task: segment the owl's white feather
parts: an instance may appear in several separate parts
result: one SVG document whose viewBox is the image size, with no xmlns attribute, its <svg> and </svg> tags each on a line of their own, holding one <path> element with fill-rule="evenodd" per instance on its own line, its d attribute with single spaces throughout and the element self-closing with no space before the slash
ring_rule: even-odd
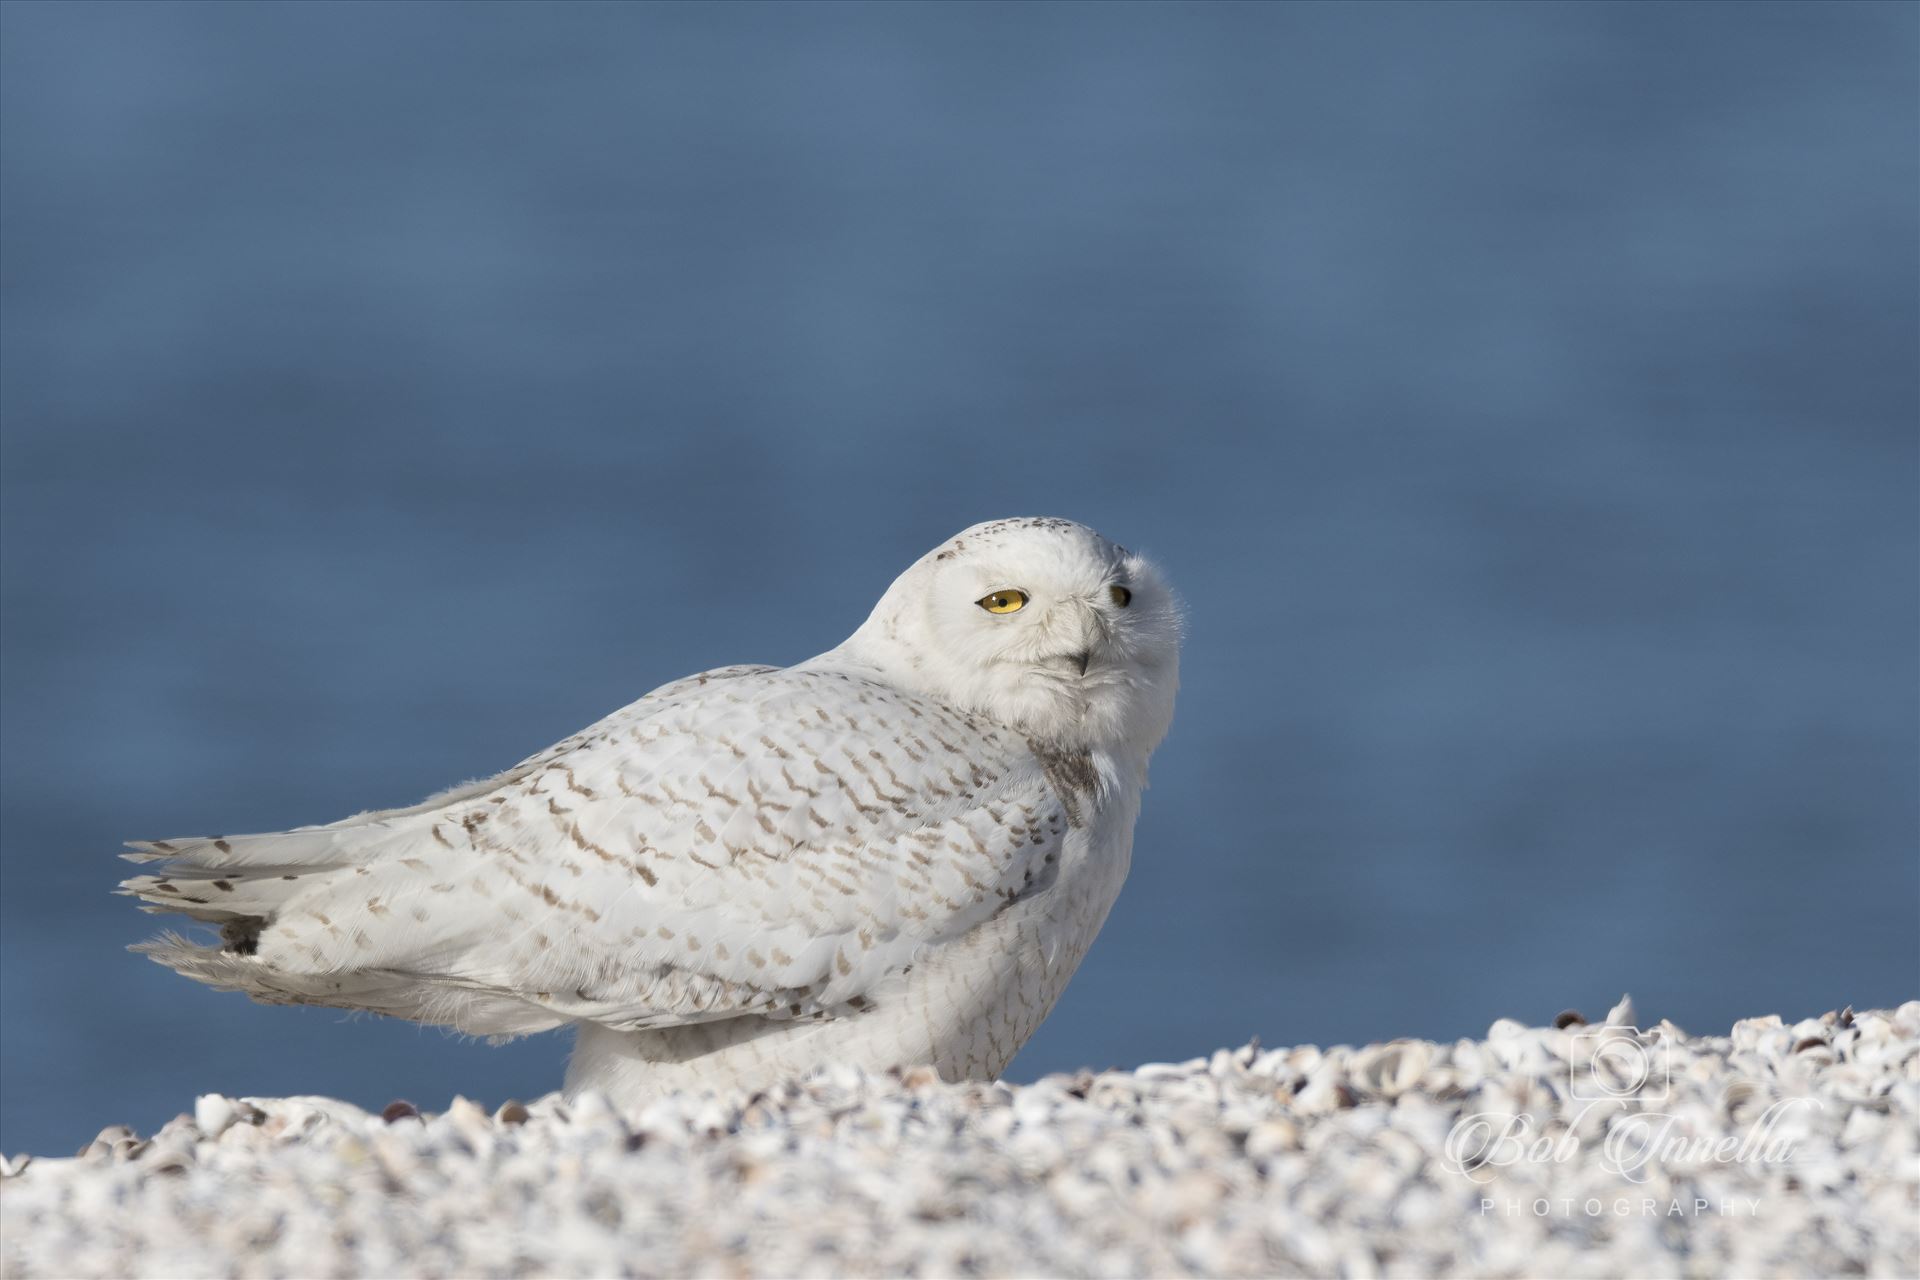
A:
<svg viewBox="0 0 1920 1280">
<path fill-rule="evenodd" d="M 122 886 L 150 906 L 222 926 L 217 945 L 166 934 L 137 948 L 189 977 L 268 1002 L 335 1004 L 501 1037 L 580 1023 L 583 1049 L 612 1081 L 639 1064 L 746 1053 L 755 1063 L 853 1058 L 950 1061 L 958 1072 L 995 1073 L 1046 1010 L 993 1037 L 992 1051 L 956 1053 L 941 1040 L 981 1034 L 997 1000 L 1050 1006 L 1119 889 L 1147 758 L 1171 721 L 1180 628 L 1175 600 L 1149 564 L 1077 524 L 1044 518 L 978 525 L 922 558 L 892 585 L 866 623 L 842 646 L 790 668 L 727 667 L 672 683 L 498 776 L 401 808 L 281 833 L 145 842 L 130 857 L 167 864 Z M 1025 608 L 994 615 L 977 602 L 1006 588 L 1023 593 Z M 926 973 L 960 984 L 930 998 Z M 692 1040 L 675 1033 L 720 1022 Z"/>
</svg>

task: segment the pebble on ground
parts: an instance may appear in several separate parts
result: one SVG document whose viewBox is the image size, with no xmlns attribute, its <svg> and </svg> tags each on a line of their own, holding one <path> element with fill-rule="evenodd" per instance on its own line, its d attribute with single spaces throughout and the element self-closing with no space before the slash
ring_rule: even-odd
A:
<svg viewBox="0 0 1920 1280">
<path fill-rule="evenodd" d="M 1501 1020 L 1479 1041 L 1228 1050 L 1183 1063 L 1047 1078 L 1030 1085 L 945 1084 L 923 1069 L 877 1077 L 829 1069 L 755 1095 L 681 1095 L 623 1115 L 597 1095 L 486 1108 L 460 1098 L 437 1114 L 399 1101 L 375 1115 L 327 1098 L 203 1098 L 149 1139 L 111 1126 L 75 1158 L 0 1160 L 0 1275 L 23 1278 L 145 1275 L 314 1276 L 1605 1276 L 1920 1275 L 1920 1000 L 1890 1011 L 1742 1020 L 1727 1037 L 1690 1037 L 1670 1024 L 1635 1032 L 1627 1002 L 1594 1027 L 1569 1013 L 1543 1029 Z"/>
</svg>

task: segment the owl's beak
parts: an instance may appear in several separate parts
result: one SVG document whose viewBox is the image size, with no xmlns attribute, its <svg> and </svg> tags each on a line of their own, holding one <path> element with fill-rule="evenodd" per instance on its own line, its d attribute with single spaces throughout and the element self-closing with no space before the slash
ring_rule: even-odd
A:
<svg viewBox="0 0 1920 1280">
<path fill-rule="evenodd" d="M 1104 621 L 1092 606 L 1083 606 L 1076 610 L 1080 625 L 1077 646 L 1053 660 L 1073 669 L 1079 676 L 1085 676 L 1095 658 L 1104 648 L 1108 638 Z"/>
</svg>

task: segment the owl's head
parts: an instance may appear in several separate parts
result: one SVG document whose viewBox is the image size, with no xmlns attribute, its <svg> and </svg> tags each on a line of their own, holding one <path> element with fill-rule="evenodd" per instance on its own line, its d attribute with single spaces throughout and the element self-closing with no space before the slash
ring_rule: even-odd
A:
<svg viewBox="0 0 1920 1280">
<path fill-rule="evenodd" d="M 1077 523 L 1058 518 L 1021 518 L 977 524 L 925 555 L 896 580 L 842 651 L 879 668 L 892 680 L 1051 744 L 1105 749 L 1144 762 L 1170 725 L 1177 687 L 1181 620 L 1179 602 L 1150 562 Z"/>
</svg>

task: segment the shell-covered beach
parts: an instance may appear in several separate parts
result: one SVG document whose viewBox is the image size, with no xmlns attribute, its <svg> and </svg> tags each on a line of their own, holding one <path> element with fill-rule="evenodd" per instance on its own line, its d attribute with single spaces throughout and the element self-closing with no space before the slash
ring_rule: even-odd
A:
<svg viewBox="0 0 1920 1280">
<path fill-rule="evenodd" d="M 1670 1025 L 1634 1032 L 1626 1005 L 1595 1027 L 1567 1014 L 1555 1028 L 1495 1022 L 1483 1040 L 1268 1049 L 1250 1045 L 1181 1063 L 1046 1078 L 1030 1085 L 947 1084 L 920 1070 L 879 1077 L 828 1070 L 751 1095 L 682 1095 L 624 1115 L 596 1095 L 485 1108 L 464 1099 L 424 1113 L 398 1102 L 378 1116 L 332 1100 L 201 1098 L 153 1136 L 109 1127 L 76 1158 L 10 1157 L 0 1187 L 0 1267 L 6 1276 L 669 1276 L 1904 1275 L 1920 1273 L 1920 1000 L 1886 1012 L 1841 1011 L 1796 1023 L 1753 1017 L 1720 1036 L 1690 1036 Z"/>
</svg>

